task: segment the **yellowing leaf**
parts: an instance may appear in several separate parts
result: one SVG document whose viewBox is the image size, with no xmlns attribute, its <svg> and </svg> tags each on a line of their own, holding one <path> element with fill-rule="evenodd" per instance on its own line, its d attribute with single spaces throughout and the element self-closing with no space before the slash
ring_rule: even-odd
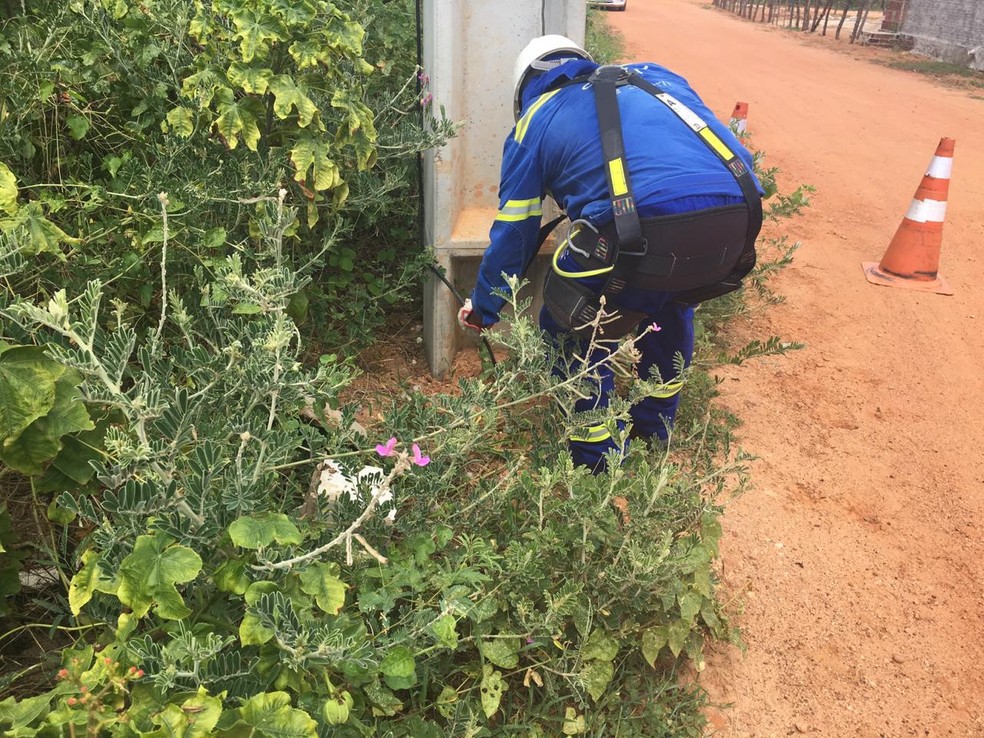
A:
<svg viewBox="0 0 984 738">
<path fill-rule="evenodd" d="M 114 593 L 114 589 L 111 580 L 105 576 L 100 567 L 97 556 L 90 550 L 83 555 L 84 565 L 71 580 L 69 590 L 69 602 L 72 613 L 78 616 L 85 604 L 87 604 L 96 591 Z"/>
<path fill-rule="evenodd" d="M 185 605 L 175 585 L 195 579 L 201 570 L 202 560 L 191 548 L 178 544 L 173 544 L 165 534 L 158 532 L 154 535 L 142 535 L 137 538 L 133 551 L 122 562 L 119 570 L 120 584 L 117 595 L 122 603 L 131 607 L 135 616 L 142 618 L 156 602 L 157 613 L 161 618 L 178 620 L 188 616 L 191 611 Z"/>
<path fill-rule="evenodd" d="M 55 382 L 55 402 L 47 413 L 33 422 L 13 441 L 5 442 L 2 451 L 2 458 L 11 467 L 28 475 L 41 475 L 45 464 L 57 456 L 63 445 L 62 437 L 72 433 L 93 429 L 94 425 L 82 401 L 77 387 L 81 379 L 75 371 L 68 371 Z"/>
<path fill-rule="evenodd" d="M 651 667 L 655 667 L 655 662 L 658 657 L 661 650 L 667 644 L 669 636 L 666 626 L 659 626 L 647 630 L 643 633 L 641 641 L 641 650 L 644 657 Z"/>
<path fill-rule="evenodd" d="M 230 149 L 236 149 L 240 134 L 249 150 L 256 151 L 260 137 L 260 133 L 257 123 L 256 102 L 248 99 L 234 100 L 230 90 L 219 90 L 220 93 L 228 91 L 228 95 L 219 95 L 220 103 L 215 107 L 219 115 L 215 122 L 215 126 L 218 131 L 225 139 Z"/>
<path fill-rule="evenodd" d="M 71 237 L 45 217 L 41 204 L 37 202 L 32 202 L 19 209 L 14 217 L 0 221 L 0 230 L 7 232 L 17 231 L 19 238 L 20 252 L 25 255 L 34 255 L 44 252 L 59 253 L 59 244 L 64 243 L 78 243 L 78 239 Z"/>
<path fill-rule="evenodd" d="M 503 680 L 501 672 L 495 670 L 491 664 L 486 663 L 483 667 L 483 675 L 480 688 L 481 696 L 481 702 L 484 714 L 489 718 L 498 711 L 501 701 L 503 693 L 508 687 L 507 683 Z"/>
<path fill-rule="evenodd" d="M 234 544 L 243 548 L 256 549 L 269 546 L 275 542 L 284 545 L 298 545 L 302 540 L 301 533 L 285 514 L 279 513 L 262 513 L 252 516 L 247 516 L 239 518 L 230 525 L 228 531 L 231 539 Z"/>
<path fill-rule="evenodd" d="M 302 592 L 314 596 L 318 607 L 328 614 L 336 615 L 344 605 L 347 585 L 336 576 L 337 567 L 318 562 L 306 567 L 300 574 Z"/>
<path fill-rule="evenodd" d="M 330 59 L 328 47 L 321 41 L 315 40 L 307 40 L 305 41 L 295 41 L 289 48 L 289 52 L 297 64 L 299 70 L 316 67 L 320 64 L 328 64 Z"/>
<path fill-rule="evenodd" d="M 298 117 L 298 125 L 303 128 L 308 126 L 314 117 L 318 113 L 318 109 L 306 94 L 304 90 L 296 84 L 292 78 L 286 75 L 279 75 L 270 80 L 270 90 L 275 97 L 273 109 L 276 116 L 281 119 L 287 118 L 290 114 L 292 109 L 296 108 Z"/>
<path fill-rule="evenodd" d="M 233 62 L 227 72 L 227 78 L 229 82 L 240 87 L 245 93 L 261 95 L 266 94 L 273 76 L 273 71 L 267 68 L 255 68 L 239 62 Z"/>
<path fill-rule="evenodd" d="M 338 186 L 342 182 L 338 166 L 328 156 L 329 148 L 327 143 L 310 135 L 301 137 L 291 150 L 291 159 L 296 169 L 294 179 L 299 182 L 306 182 L 310 169 L 314 190 L 326 190 Z"/>
<path fill-rule="evenodd" d="M 284 40 L 278 23 L 267 15 L 259 16 L 247 8 L 234 13 L 232 17 L 236 30 L 235 37 L 241 39 L 241 52 L 243 61 L 250 62 L 256 57 L 265 58 L 268 54 L 271 42 Z"/>
<path fill-rule="evenodd" d="M 10 214 L 14 214 L 18 207 L 16 199 L 18 192 L 15 175 L 4 163 L 0 162 L 0 209 Z"/>
<path fill-rule="evenodd" d="M 208 738 L 213 735 L 213 731 L 223 711 L 221 700 L 216 697 L 210 697 L 203 687 L 199 687 L 198 694 L 185 700 L 181 705 L 167 704 L 162 711 L 151 714 L 151 718 L 155 724 L 161 726 L 158 730 L 141 734 L 146 738 Z"/>
<path fill-rule="evenodd" d="M 49 412 L 55 403 L 56 382 L 64 372 L 64 367 L 48 359 L 32 346 L 8 349 L 0 357 L 0 444 L 7 446 L 35 421 Z"/>
<path fill-rule="evenodd" d="M 590 696 L 597 702 L 601 697 L 608 685 L 611 681 L 614 673 L 614 667 L 611 661 L 591 661 L 584 665 L 581 674 L 582 680 Z"/>
<path fill-rule="evenodd" d="M 590 635 L 582 647 L 581 657 L 585 660 L 595 660 L 609 662 L 613 661 L 618 651 L 618 642 L 611 636 L 602 630 L 596 629 Z"/>
<path fill-rule="evenodd" d="M 504 637 L 482 640 L 480 648 L 483 657 L 495 665 L 505 669 L 512 669 L 518 666 L 520 642 L 519 637 Z"/>
<path fill-rule="evenodd" d="M 286 692 L 267 692 L 253 696 L 239 711 L 239 721 L 232 727 L 233 735 L 268 736 L 278 738 L 318 738 L 317 723 L 304 711 L 291 707 L 291 698 Z M 235 729 L 243 724 L 247 727 L 246 731 L 239 732 Z"/>
<path fill-rule="evenodd" d="M 166 116 L 167 122 L 176 135 L 186 138 L 191 136 L 194 130 L 194 117 L 193 113 L 190 109 L 183 107 L 178 107 L 171 110 Z"/>
</svg>

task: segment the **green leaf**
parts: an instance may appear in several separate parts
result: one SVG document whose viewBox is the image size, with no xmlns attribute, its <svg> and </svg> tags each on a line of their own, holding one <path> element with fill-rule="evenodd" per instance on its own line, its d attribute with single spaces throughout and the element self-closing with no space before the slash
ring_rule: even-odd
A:
<svg viewBox="0 0 984 738">
<path fill-rule="evenodd" d="M 681 614 L 681 618 L 689 624 L 692 624 L 696 616 L 700 610 L 703 599 L 702 595 L 694 591 L 689 591 L 679 596 L 679 603 Z"/>
<path fill-rule="evenodd" d="M 268 68 L 255 68 L 239 62 L 233 62 L 227 71 L 227 78 L 230 83 L 239 87 L 248 94 L 259 95 L 265 94 L 270 86 L 270 82 L 274 75 L 272 70 Z"/>
<path fill-rule="evenodd" d="M 619 646 L 617 641 L 605 631 L 597 629 L 592 632 L 583 646 L 581 655 L 584 660 L 595 660 L 607 662 L 613 661 L 618 652 Z"/>
<path fill-rule="evenodd" d="M 705 546 L 709 548 L 714 558 L 719 554 L 718 545 L 723 533 L 721 523 L 715 514 L 706 512 L 702 519 L 701 530 L 701 538 Z"/>
<path fill-rule="evenodd" d="M 239 709 L 239 721 L 229 729 L 216 734 L 224 738 L 237 738 L 251 736 L 258 738 L 317 738 L 317 724 L 306 712 L 292 707 L 289 695 L 284 692 L 270 692 L 256 695 Z"/>
<path fill-rule="evenodd" d="M 481 642 L 481 652 L 484 658 L 501 668 L 512 669 L 518 665 L 519 659 L 520 639 L 516 637 L 499 637 L 501 638 L 486 639 Z"/>
<path fill-rule="evenodd" d="M 372 714 L 375 716 L 392 716 L 403 710 L 404 705 L 392 692 L 384 687 L 378 680 L 374 680 L 363 687 L 366 696 L 372 704 Z"/>
<path fill-rule="evenodd" d="M 224 138 L 230 149 L 235 149 L 241 135 L 248 149 L 256 151 L 261 136 L 257 123 L 256 101 L 249 99 L 237 100 L 233 98 L 232 91 L 227 88 L 218 90 L 216 95 L 219 101 L 215 109 L 219 114 L 214 124 L 217 130 Z"/>
<path fill-rule="evenodd" d="M 676 658 L 681 653 L 691 630 L 691 624 L 684 620 L 676 620 L 668 625 L 668 644 L 672 653 Z"/>
<path fill-rule="evenodd" d="M 52 696 L 49 692 L 38 696 L 26 698 L 18 701 L 13 697 L 9 697 L 0 702 L 0 726 L 8 725 L 15 730 L 25 727 L 49 713 Z M 28 735 L 35 735 L 37 731 L 31 731 Z M 4 735 L 12 735 L 10 732 Z"/>
<path fill-rule="evenodd" d="M 611 681 L 614 674 L 614 666 L 612 662 L 608 661 L 590 661 L 584 665 L 581 674 L 582 680 L 590 696 L 597 702 L 600 698 Z"/>
<path fill-rule="evenodd" d="M 644 657 L 651 667 L 655 667 L 655 662 L 659 655 L 659 653 L 667 643 L 669 638 L 668 630 L 666 626 L 659 626 L 647 630 L 642 634 L 641 643 L 641 650 Z"/>
<path fill-rule="evenodd" d="M 156 602 L 156 614 L 165 619 L 181 620 L 192 612 L 184 603 L 175 585 L 194 580 L 201 570 L 202 561 L 198 554 L 188 547 L 178 544 L 173 544 L 165 534 L 158 532 L 153 535 L 142 535 L 137 538 L 133 551 L 121 563 L 119 573 L 120 583 L 117 595 L 123 604 L 128 605 L 137 617 L 143 617 Z"/>
<path fill-rule="evenodd" d="M 306 567 L 300 572 L 301 588 L 304 593 L 314 596 L 318 607 L 328 614 L 337 615 L 345 603 L 345 592 L 348 586 L 336 576 L 338 570 L 337 566 L 317 562 Z"/>
<path fill-rule="evenodd" d="M 302 540 L 301 533 L 284 513 L 263 513 L 253 516 L 246 516 L 238 519 L 229 526 L 228 532 L 233 543 L 238 546 L 249 549 L 257 549 L 269 546 L 274 542 L 287 546 L 300 544 Z"/>
<path fill-rule="evenodd" d="M 36 420 L 11 442 L 5 442 L 1 455 L 8 465 L 27 475 L 40 475 L 43 471 L 43 465 L 57 456 L 62 448 L 62 437 L 72 433 L 91 430 L 95 427 L 81 399 L 77 386 L 81 379 L 75 370 L 68 370 L 55 382 L 55 402 L 47 414 Z"/>
<path fill-rule="evenodd" d="M 272 639 L 276 633 L 274 629 L 264 625 L 260 617 L 254 613 L 246 612 L 240 622 L 239 631 L 239 638 L 243 646 L 258 645 L 263 645 Z"/>
<path fill-rule="evenodd" d="M 258 15 L 248 8 L 232 13 L 232 19 L 236 29 L 235 37 L 240 39 L 242 61 L 251 62 L 255 57 L 266 58 L 270 49 L 270 42 L 285 40 L 280 29 L 280 25 L 270 15 Z"/>
<path fill-rule="evenodd" d="M 504 691 L 509 687 L 502 678 L 502 673 L 494 669 L 492 665 L 487 663 L 483 667 L 483 675 L 480 688 L 481 698 L 481 702 L 484 714 L 489 718 L 498 711 Z"/>
<path fill-rule="evenodd" d="M 10 169 L 4 163 L 0 162 L 0 209 L 9 214 L 13 214 L 18 210 L 17 198 L 18 190 L 16 182 L 16 177 Z"/>
<path fill-rule="evenodd" d="M 106 432 L 112 423 L 109 418 L 103 418 L 97 422 L 93 429 L 62 436 L 62 449 L 54 459 L 44 475 L 37 483 L 37 490 L 56 492 L 76 486 L 82 487 L 90 481 L 96 472 L 91 462 L 100 457 Z"/>
<path fill-rule="evenodd" d="M 432 632 L 437 643 L 452 650 L 456 649 L 458 644 L 458 635 L 456 629 L 457 621 L 453 615 L 446 613 L 437 618 L 430 626 Z"/>
<path fill-rule="evenodd" d="M 21 252 L 26 255 L 31 256 L 44 252 L 59 253 L 59 244 L 66 243 L 72 244 L 80 242 L 75 238 L 71 237 L 46 218 L 40 202 L 32 202 L 18 210 L 14 217 L 0 221 L 0 230 L 5 232 L 18 231 L 21 241 Z"/>
<path fill-rule="evenodd" d="M 152 714 L 151 718 L 154 724 L 161 726 L 158 730 L 141 734 L 145 738 L 209 738 L 223 711 L 221 700 L 216 697 L 209 697 L 204 687 L 200 687 L 195 696 L 185 700 L 181 705 L 167 704 L 162 711 Z"/>
<path fill-rule="evenodd" d="M 64 373 L 65 368 L 44 357 L 39 350 L 29 347 L 18 348 L 6 350 L 0 357 L 0 438 L 5 446 L 18 438 L 22 432 L 36 420 L 49 412 L 55 403 L 57 379 Z"/>
<path fill-rule="evenodd" d="M 338 186 L 342 182 L 339 167 L 328 158 L 329 144 L 308 134 L 301 137 L 291 150 L 290 157 L 296 169 L 294 179 L 299 182 L 305 182 L 310 168 L 314 189 L 319 190 L 326 190 Z"/>
<path fill-rule="evenodd" d="M 436 706 L 437 712 L 447 719 L 452 718 L 456 710 L 456 705 L 459 699 L 457 691 L 449 685 L 445 685 L 437 699 Z"/>
<path fill-rule="evenodd" d="M 99 565 L 99 559 L 96 553 L 90 550 L 83 555 L 83 566 L 71 580 L 69 590 L 69 603 L 73 615 L 78 616 L 85 605 L 89 602 L 96 591 L 115 594 L 116 589 L 111 579 L 106 576 Z"/>
<path fill-rule="evenodd" d="M 82 140 L 90 128 L 90 121 L 84 116 L 76 114 L 71 114 L 66 117 L 66 123 L 69 129 L 69 136 L 75 140 Z"/>
<path fill-rule="evenodd" d="M 177 135 L 183 138 L 188 138 L 194 133 L 194 115 L 193 111 L 185 107 L 177 107 L 168 112 L 166 119 L 172 131 Z"/>
<path fill-rule="evenodd" d="M 270 90 L 275 98 L 273 109 L 276 116 L 281 119 L 286 119 L 291 113 L 292 109 L 296 108 L 298 117 L 298 125 L 303 128 L 307 127 L 319 110 L 306 94 L 305 90 L 298 86 L 292 78 L 286 75 L 278 75 L 270 81 Z"/>
<path fill-rule="evenodd" d="M 241 595 L 245 593 L 251 583 L 246 573 L 247 562 L 243 559 L 233 558 L 225 561 L 216 569 L 213 575 L 213 580 L 220 591 Z"/>
<path fill-rule="evenodd" d="M 404 646 L 396 646 L 388 651 L 380 665 L 379 670 L 383 677 L 386 684 L 392 689 L 407 689 L 416 684 L 416 676 L 415 663 L 412 651 Z"/>
</svg>

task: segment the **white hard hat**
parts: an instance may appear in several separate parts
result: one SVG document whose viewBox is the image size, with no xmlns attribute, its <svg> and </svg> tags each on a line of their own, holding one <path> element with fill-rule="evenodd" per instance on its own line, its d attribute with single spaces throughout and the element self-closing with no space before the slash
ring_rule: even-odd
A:
<svg viewBox="0 0 984 738">
<path fill-rule="evenodd" d="M 514 88 L 514 116 L 518 121 L 521 111 L 521 89 L 531 73 L 547 71 L 567 61 L 578 58 L 593 61 L 591 55 L 575 42 L 564 36 L 556 34 L 549 34 L 532 39 L 520 53 L 516 59 L 513 76 Z M 548 56 L 566 53 L 570 55 L 546 62 L 542 61 Z"/>
</svg>

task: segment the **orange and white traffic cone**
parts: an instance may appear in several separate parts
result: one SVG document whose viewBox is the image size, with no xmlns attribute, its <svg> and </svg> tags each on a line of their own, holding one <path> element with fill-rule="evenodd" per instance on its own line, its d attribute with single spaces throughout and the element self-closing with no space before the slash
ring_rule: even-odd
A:
<svg viewBox="0 0 984 738">
<path fill-rule="evenodd" d="M 943 137 L 938 146 L 935 155 L 906 213 L 887 250 L 879 263 L 865 262 L 862 265 L 866 279 L 874 284 L 912 289 L 949 295 L 954 293 L 946 282 L 938 273 L 939 260 L 955 140 Z"/>
<path fill-rule="evenodd" d="M 748 103 L 742 102 L 737 102 L 731 116 L 729 123 L 730 127 L 740 136 L 744 136 L 747 131 L 747 125 Z"/>
</svg>

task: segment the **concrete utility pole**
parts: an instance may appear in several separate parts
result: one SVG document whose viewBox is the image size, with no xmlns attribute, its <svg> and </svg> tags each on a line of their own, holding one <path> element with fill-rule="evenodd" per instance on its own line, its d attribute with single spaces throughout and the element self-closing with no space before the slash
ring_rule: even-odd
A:
<svg viewBox="0 0 984 738">
<path fill-rule="evenodd" d="M 429 75 L 434 104 L 444 106 L 448 118 L 465 123 L 459 135 L 440 149 L 424 155 L 425 238 L 435 251 L 437 264 L 461 293 L 467 295 L 473 286 L 480 258 L 488 244 L 488 231 L 497 212 L 500 163 L 503 141 L 513 125 L 512 98 L 512 75 L 515 58 L 530 39 L 548 33 L 561 34 L 583 44 L 585 27 L 585 0 L 423 0 L 423 42 L 424 72 Z M 424 291 L 424 337 L 427 359 L 432 373 L 439 378 L 448 371 L 462 337 L 455 324 L 458 304 L 452 292 L 433 276 Z M 527 276 L 538 287 L 543 276 L 545 259 L 542 255 Z M 540 297 L 538 288 L 530 294 L 538 310 Z M 544 221 L 556 215 L 544 209 Z"/>
</svg>

